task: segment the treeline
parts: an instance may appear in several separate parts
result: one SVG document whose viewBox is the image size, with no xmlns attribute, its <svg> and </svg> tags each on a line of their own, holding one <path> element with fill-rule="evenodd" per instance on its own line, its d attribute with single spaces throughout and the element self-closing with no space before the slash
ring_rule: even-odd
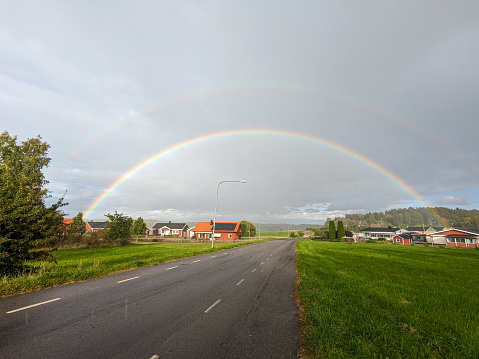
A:
<svg viewBox="0 0 479 359">
<path fill-rule="evenodd" d="M 347 228 L 354 231 L 374 225 L 397 227 L 404 228 L 413 226 L 428 227 L 433 226 L 456 227 L 479 227 L 479 210 L 475 209 L 469 210 L 458 208 L 454 209 L 443 207 L 416 208 L 410 207 L 408 208 L 394 209 L 383 212 L 371 212 L 364 214 L 346 214 L 344 220 L 347 224 Z M 334 218 L 335 222 L 344 218 Z M 325 224 L 326 227 L 331 219 L 328 219 Z"/>
</svg>

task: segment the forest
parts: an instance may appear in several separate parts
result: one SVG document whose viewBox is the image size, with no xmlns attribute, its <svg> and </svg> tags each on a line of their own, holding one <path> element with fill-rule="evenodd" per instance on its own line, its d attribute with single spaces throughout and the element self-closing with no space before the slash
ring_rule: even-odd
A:
<svg viewBox="0 0 479 359">
<path fill-rule="evenodd" d="M 372 212 L 364 214 L 346 214 L 344 218 L 336 218 L 333 220 L 343 220 L 348 229 L 354 231 L 371 226 L 389 226 L 403 228 L 415 226 L 422 227 L 479 227 L 479 210 L 475 209 L 470 210 L 458 208 L 454 209 L 443 207 L 427 207 L 416 208 L 411 207 L 407 208 L 393 209 L 382 212 Z M 329 223 L 329 218 L 325 224 Z"/>
</svg>

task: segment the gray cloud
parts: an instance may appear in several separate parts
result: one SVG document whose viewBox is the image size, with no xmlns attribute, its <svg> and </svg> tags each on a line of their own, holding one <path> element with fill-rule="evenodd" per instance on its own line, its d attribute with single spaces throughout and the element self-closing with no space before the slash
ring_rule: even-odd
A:
<svg viewBox="0 0 479 359">
<path fill-rule="evenodd" d="M 307 2 L 275 1 L 234 3 L 214 1 L 199 4 L 192 1 L 170 3 L 146 1 L 141 7 L 123 1 L 112 4 L 84 1 L 76 4 L 50 2 L 12 3 L 2 5 L 0 43 L 0 123 L 4 129 L 24 139 L 40 134 L 51 146 L 52 163 L 47 173 L 54 196 L 61 196 L 68 188 L 69 215 L 84 211 L 120 177 L 155 154 L 191 140 L 212 135 L 208 140 L 198 141 L 172 151 L 141 169 L 121 184 L 90 214 L 96 218 L 119 209 L 133 216 L 171 220 L 206 220 L 213 215 L 217 182 L 226 179 L 247 179 L 249 184 L 221 186 L 218 215 L 223 219 L 261 219 L 267 222 L 322 222 L 336 214 L 423 205 L 421 198 L 434 204 L 470 208 L 479 206 L 479 156 L 474 135 L 479 132 L 479 87 L 479 4 L 420 1 L 396 3 Z M 260 135 L 213 136 L 220 133 L 247 129 L 271 131 Z M 272 134 L 276 131 L 292 132 L 315 139 Z"/>
<path fill-rule="evenodd" d="M 469 204 L 466 198 L 462 197 L 444 196 L 443 196 L 437 201 L 437 205 L 442 206 L 465 206 Z"/>
</svg>

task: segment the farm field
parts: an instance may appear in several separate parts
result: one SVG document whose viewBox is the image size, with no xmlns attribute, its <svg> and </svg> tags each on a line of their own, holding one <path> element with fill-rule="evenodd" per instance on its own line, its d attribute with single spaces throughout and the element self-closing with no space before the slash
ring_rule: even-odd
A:
<svg viewBox="0 0 479 359">
<path fill-rule="evenodd" d="M 261 231 L 261 238 L 288 238 L 288 231 L 283 231 L 265 232 Z M 257 231 L 256 235 L 259 236 L 259 232 Z"/>
<path fill-rule="evenodd" d="M 233 243 L 216 243 L 213 250 L 210 243 L 189 243 L 145 242 L 132 243 L 126 246 L 83 249 L 74 249 L 60 250 L 52 253 L 58 263 L 38 262 L 33 264 L 41 267 L 37 274 L 28 274 L 15 278 L 0 278 L 0 297 L 46 288 L 71 282 L 80 281 L 130 269 L 162 263 L 239 246 L 252 243 L 245 241 Z"/>
<path fill-rule="evenodd" d="M 308 358 L 479 358 L 479 251 L 471 249 L 455 249 L 401 246 L 388 244 L 371 244 L 351 245 L 340 243 L 309 241 L 299 241 L 296 246 L 298 278 L 297 292 L 302 310 L 303 354 Z"/>
</svg>

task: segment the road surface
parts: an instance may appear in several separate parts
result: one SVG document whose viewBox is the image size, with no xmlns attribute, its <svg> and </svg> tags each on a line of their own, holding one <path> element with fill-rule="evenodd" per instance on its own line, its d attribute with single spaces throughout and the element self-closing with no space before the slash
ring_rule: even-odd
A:
<svg viewBox="0 0 479 359">
<path fill-rule="evenodd" d="M 297 240 L 289 239 L 265 242 L 124 272 L 82 282 L 65 285 L 36 292 L 0 299 L 0 358 L 133 358 L 137 359 L 180 358 L 297 358 L 300 338 L 297 307 L 293 298 L 294 284 L 296 279 L 294 246 Z"/>
</svg>

